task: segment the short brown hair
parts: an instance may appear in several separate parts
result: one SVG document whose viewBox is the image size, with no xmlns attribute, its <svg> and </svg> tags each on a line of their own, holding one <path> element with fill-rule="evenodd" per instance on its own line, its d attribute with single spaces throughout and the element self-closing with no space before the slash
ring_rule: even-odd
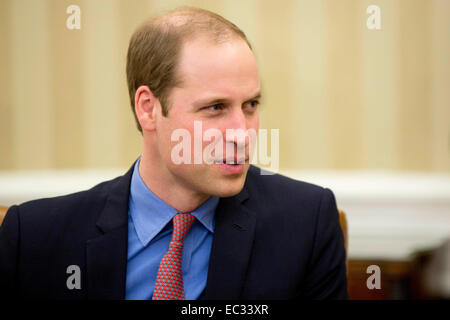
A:
<svg viewBox="0 0 450 320">
<path fill-rule="evenodd" d="M 127 56 L 126 72 L 131 105 L 138 129 L 143 132 L 136 115 L 134 99 L 137 89 L 144 84 L 149 87 L 155 97 L 160 100 L 163 115 L 167 116 L 169 109 L 170 102 L 168 98 L 171 89 L 179 85 L 181 81 L 176 73 L 177 65 L 183 42 L 198 35 L 205 35 L 211 40 L 217 42 L 225 42 L 236 36 L 242 39 L 252 48 L 244 33 L 234 24 L 217 14 L 203 9 L 188 7 L 184 7 L 173 10 L 162 16 L 146 21 L 135 31 L 130 40 Z"/>
</svg>

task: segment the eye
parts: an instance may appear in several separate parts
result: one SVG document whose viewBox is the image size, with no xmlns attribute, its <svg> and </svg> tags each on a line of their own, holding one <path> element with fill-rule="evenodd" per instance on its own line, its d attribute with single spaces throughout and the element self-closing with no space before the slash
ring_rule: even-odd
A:
<svg viewBox="0 0 450 320">
<path fill-rule="evenodd" d="M 251 109 L 256 109 L 257 107 L 260 103 L 258 100 L 252 100 L 254 101 L 249 101 L 247 104 L 249 105 Z"/>
<path fill-rule="evenodd" d="M 256 101 L 251 101 L 252 108 L 253 107 L 257 107 L 259 105 L 259 101 L 255 100 Z"/>
<path fill-rule="evenodd" d="M 204 109 L 212 111 L 218 111 L 222 110 L 224 106 L 222 105 L 224 104 L 214 104 L 216 105 L 212 105 L 204 108 Z"/>
</svg>

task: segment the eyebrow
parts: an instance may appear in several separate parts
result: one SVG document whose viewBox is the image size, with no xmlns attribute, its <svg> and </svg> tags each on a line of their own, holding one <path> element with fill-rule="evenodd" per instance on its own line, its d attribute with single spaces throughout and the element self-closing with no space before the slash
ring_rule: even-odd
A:
<svg viewBox="0 0 450 320">
<path fill-rule="evenodd" d="M 194 101 L 193 105 L 198 107 L 199 106 L 213 105 L 216 104 L 221 103 L 225 103 L 230 101 L 230 99 L 217 97 L 218 98 L 212 98 L 200 99 L 196 101 Z M 259 90 L 254 96 L 250 98 L 245 101 L 246 102 L 257 99 L 260 99 L 261 97 L 261 93 Z"/>
</svg>

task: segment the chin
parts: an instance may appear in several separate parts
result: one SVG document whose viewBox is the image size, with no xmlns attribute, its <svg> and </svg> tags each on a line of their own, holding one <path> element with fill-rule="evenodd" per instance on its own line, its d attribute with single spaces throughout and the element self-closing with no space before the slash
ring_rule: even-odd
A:
<svg viewBox="0 0 450 320">
<path fill-rule="evenodd" d="M 237 195 L 242 189 L 242 188 L 238 190 L 231 190 L 221 191 L 214 195 L 215 196 L 222 198 L 231 197 Z"/>
<path fill-rule="evenodd" d="M 246 179 L 242 179 L 242 181 L 235 181 L 232 183 L 225 183 L 224 185 L 218 186 L 219 187 L 214 189 L 216 190 L 211 190 L 213 194 L 212 195 L 219 197 L 229 197 L 234 196 L 241 192 L 243 188 Z"/>
</svg>

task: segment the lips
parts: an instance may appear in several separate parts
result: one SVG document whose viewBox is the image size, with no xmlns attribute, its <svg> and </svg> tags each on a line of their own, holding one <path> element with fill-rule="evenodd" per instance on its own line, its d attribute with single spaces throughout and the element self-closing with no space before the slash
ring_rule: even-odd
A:
<svg viewBox="0 0 450 320">
<path fill-rule="evenodd" d="M 244 164 L 233 164 L 219 163 L 215 165 L 219 168 L 219 169 L 221 173 L 228 176 L 229 175 L 233 176 L 237 175 L 241 175 L 244 171 Z"/>
<path fill-rule="evenodd" d="M 234 158 L 230 158 L 228 159 L 217 160 L 213 163 L 220 164 L 227 164 L 232 165 L 243 164 L 247 162 L 248 160 L 248 158 L 240 158 L 238 159 Z"/>
</svg>

